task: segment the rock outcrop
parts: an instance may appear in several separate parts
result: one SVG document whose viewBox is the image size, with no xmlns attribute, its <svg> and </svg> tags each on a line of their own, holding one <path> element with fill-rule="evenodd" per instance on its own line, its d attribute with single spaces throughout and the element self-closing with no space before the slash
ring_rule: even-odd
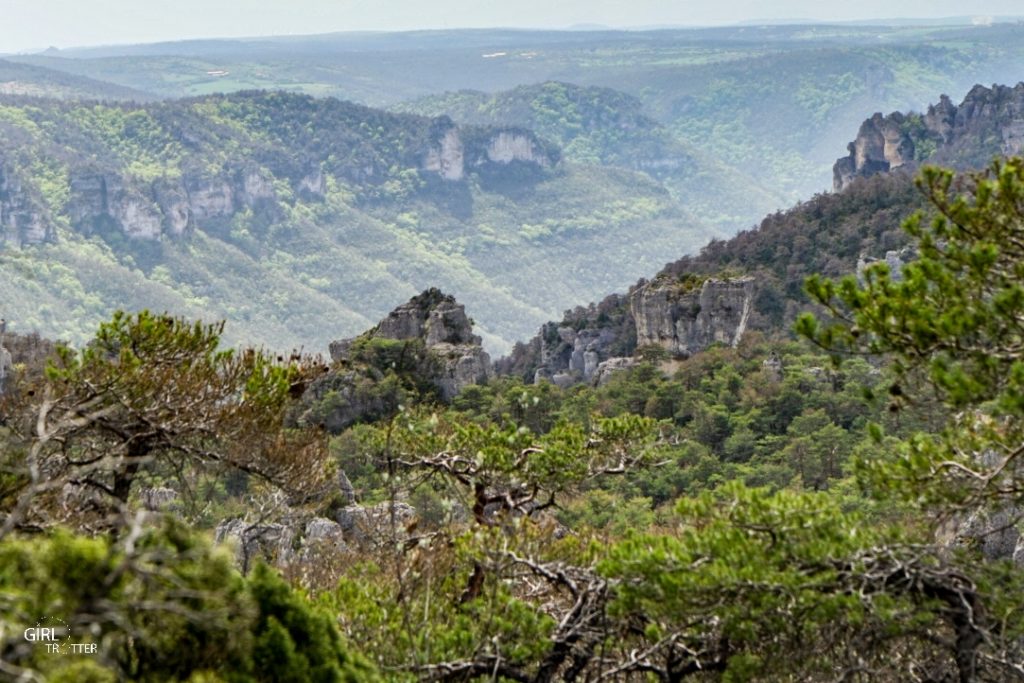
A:
<svg viewBox="0 0 1024 683">
<path fill-rule="evenodd" d="M 13 369 L 12 355 L 2 344 L 2 339 L 0 339 L 0 397 L 4 394 L 6 390 L 7 379 Z"/>
<path fill-rule="evenodd" d="M 286 518 L 279 522 L 262 522 L 252 523 L 240 518 L 227 519 L 216 525 L 214 541 L 233 546 L 237 564 L 246 573 L 257 559 L 279 567 L 314 563 L 322 560 L 325 552 L 339 553 L 347 550 L 344 531 L 337 522 L 321 517 L 312 518 L 297 516 Z"/>
<path fill-rule="evenodd" d="M 505 164 L 515 161 L 531 163 L 544 167 L 551 166 L 551 159 L 540 150 L 537 137 L 528 131 L 502 130 L 491 136 L 486 147 L 485 153 L 488 161 Z M 482 159 L 476 163 L 483 163 Z"/>
<path fill-rule="evenodd" d="M 386 502 L 366 507 L 361 505 L 349 505 L 336 512 L 336 521 L 346 538 L 354 542 L 373 545 L 404 540 L 408 537 L 407 529 L 417 517 L 417 511 L 410 505 L 400 501 L 393 504 Z"/>
<path fill-rule="evenodd" d="M 686 358 L 715 344 L 735 346 L 740 342 L 754 313 L 755 279 L 751 277 L 702 279 L 692 275 L 681 278 L 663 275 L 650 282 L 642 281 L 627 296 L 613 295 L 598 304 L 568 312 L 562 323 L 547 323 L 528 345 L 519 345 L 510 359 L 503 359 L 498 365 L 503 372 L 526 373 L 524 379 L 536 382 L 547 380 L 564 387 L 581 382 L 602 386 L 616 373 L 634 367 L 640 362 L 633 354 L 647 345 L 661 347 L 673 358 Z"/>
<path fill-rule="evenodd" d="M 435 141 L 428 149 L 422 164 L 422 170 L 438 173 L 444 180 L 457 181 L 462 180 L 464 173 L 464 162 L 465 152 L 463 143 L 457 127 L 448 120 L 444 120 L 435 136 Z"/>
<path fill-rule="evenodd" d="M 534 380 L 547 379 L 563 386 L 580 381 L 590 382 L 594 377 L 600 364 L 608 360 L 611 356 L 610 350 L 616 342 L 615 330 L 608 328 L 586 328 L 578 330 L 568 326 L 560 326 L 555 323 L 548 323 L 542 327 L 539 337 L 540 341 L 540 367 L 536 372 Z"/>
<path fill-rule="evenodd" d="M 250 168 L 239 171 L 228 179 L 189 174 L 178 180 L 160 179 L 150 183 L 138 182 L 113 173 L 94 171 L 76 171 L 71 174 L 68 212 L 72 227 L 87 234 L 106 229 L 113 229 L 132 239 L 157 240 L 163 236 L 181 237 L 202 224 L 230 218 L 239 211 L 249 208 L 266 211 L 276 205 L 276 193 L 271 174 L 258 169 Z"/>
<path fill-rule="evenodd" d="M 472 323 L 466 315 L 464 307 L 451 297 L 434 288 L 422 293 L 394 310 L 375 327 L 363 335 L 361 339 L 421 340 L 428 353 L 440 363 L 432 379 L 444 400 L 450 400 L 465 386 L 486 381 L 492 373 L 489 355 L 483 350 L 481 337 L 473 334 Z M 355 340 L 341 340 L 330 345 L 332 361 L 346 361 L 348 352 Z"/>
<path fill-rule="evenodd" d="M 298 421 L 322 425 L 332 432 L 339 432 L 358 422 L 380 419 L 394 412 L 403 399 L 403 391 L 427 392 L 443 401 L 450 401 L 466 386 L 487 381 L 493 374 L 490 358 L 483 349 L 480 337 L 473 334 L 472 323 L 455 299 L 431 288 L 397 308 L 370 330 L 356 338 L 339 340 L 330 344 L 330 354 L 334 364 L 330 371 L 311 385 L 303 399 L 305 409 Z M 381 382 L 390 373 L 397 374 L 399 383 Z"/>
<path fill-rule="evenodd" d="M 545 379 L 564 386 L 582 381 L 594 382 L 601 364 L 614 358 L 630 356 L 635 348 L 635 325 L 629 310 L 629 299 L 627 295 L 612 294 L 599 302 L 567 311 L 560 323 L 551 322 L 543 325 L 537 335 L 525 344 L 518 344 L 509 357 L 501 359 L 496 365 L 496 370 L 503 374 L 516 374 L 526 381 L 538 382 Z"/>
<path fill-rule="evenodd" d="M 538 168 L 550 168 L 558 163 L 560 154 L 529 130 L 514 128 L 487 129 L 475 127 L 459 128 L 447 117 L 440 117 L 431 129 L 431 141 L 421 158 L 420 170 L 437 174 L 444 180 L 454 182 L 464 180 L 468 167 L 497 169 L 518 162 L 524 163 Z"/>
<path fill-rule="evenodd" d="M 653 345 L 660 346 L 676 357 L 686 357 L 703 350 L 716 343 L 736 346 L 746 330 L 753 304 L 754 279 L 750 277 L 731 279 L 707 279 L 698 284 L 688 280 L 682 281 L 660 278 L 637 287 L 632 293 L 631 308 L 636 323 L 638 347 Z"/>
<path fill-rule="evenodd" d="M 8 243 L 18 247 L 25 245 L 56 241 L 56 230 L 41 201 L 25 189 L 20 181 L 5 166 L 4 160 L 0 156 L 0 244 Z"/>
<path fill-rule="evenodd" d="M 878 112 L 862 124 L 855 140 L 848 145 L 849 156 L 837 160 L 833 170 L 833 184 L 836 191 L 841 190 L 856 177 L 863 177 L 888 172 L 915 162 L 915 144 L 908 127 L 910 119 L 897 111 L 887 117 Z"/>
<path fill-rule="evenodd" d="M 995 156 L 1019 155 L 1024 149 L 1024 82 L 1014 87 L 994 85 L 991 89 L 980 85 L 974 86 L 958 107 L 945 95 L 923 115 L 895 113 L 885 117 L 879 112 L 863 123 L 855 140 L 848 145 L 849 155 L 838 160 L 834 166 L 833 188 L 839 192 L 857 178 L 894 171 L 898 169 L 913 170 L 925 162 L 947 165 L 960 169 L 984 166 Z"/>
<path fill-rule="evenodd" d="M 616 373 L 632 369 L 640 362 L 632 357 L 616 357 L 603 362 L 598 365 L 592 381 L 596 386 L 602 386 L 608 382 Z"/>
<path fill-rule="evenodd" d="M 911 248 L 904 248 L 899 250 L 889 250 L 882 259 L 862 254 L 858 260 L 856 266 L 856 274 L 859 281 L 863 284 L 864 280 L 864 272 L 870 266 L 876 263 L 884 262 L 887 266 L 892 280 L 898 283 L 902 278 L 902 272 L 903 266 L 916 258 L 914 252 Z"/>
</svg>

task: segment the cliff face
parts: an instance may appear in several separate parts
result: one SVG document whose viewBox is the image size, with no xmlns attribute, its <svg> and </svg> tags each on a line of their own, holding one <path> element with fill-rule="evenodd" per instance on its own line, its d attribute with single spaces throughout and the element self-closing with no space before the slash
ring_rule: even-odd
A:
<svg viewBox="0 0 1024 683">
<path fill-rule="evenodd" d="M 881 113 L 877 113 L 862 124 L 856 139 L 848 145 L 850 156 L 837 160 L 834 168 L 834 188 L 839 191 L 856 177 L 882 173 L 902 167 L 915 161 L 915 144 L 908 130 L 908 119 L 903 114 L 896 112 L 885 118 Z"/>
<path fill-rule="evenodd" d="M 56 233 L 44 207 L 6 167 L 2 154 L 0 154 L 0 244 L 9 243 L 18 246 L 55 240 Z"/>
<path fill-rule="evenodd" d="M 228 219 L 239 211 L 251 208 L 259 210 L 273 210 L 277 199 L 272 176 L 268 171 L 251 168 L 241 169 L 225 177 L 210 177 L 197 174 L 186 174 L 179 179 L 160 179 L 151 183 L 144 183 L 112 173 L 73 171 L 70 178 L 70 200 L 68 210 L 72 227 L 87 234 L 103 228 L 113 228 L 132 239 L 155 240 L 163 236 L 180 237 L 195 229 L 197 223 Z M 306 182 L 302 187 L 311 193 L 317 189 L 315 185 Z"/>
<path fill-rule="evenodd" d="M 0 239 L 16 246 L 57 240 L 57 225 L 88 233 L 114 231 L 136 241 L 183 237 L 197 229 L 220 228 L 238 214 L 251 209 L 263 225 L 276 221 L 295 197 L 315 200 L 325 198 L 331 177 L 358 195 L 367 188 L 366 197 L 388 196 L 388 182 L 417 171 L 425 181 L 437 176 L 445 183 L 460 183 L 474 170 L 500 180 L 509 165 L 526 164 L 539 170 L 558 164 L 560 151 L 528 130 L 509 127 L 457 126 L 449 119 L 392 115 L 347 103 L 287 95 L 245 94 L 147 106 L 106 105 L 106 115 L 145 132 L 136 139 L 126 133 L 121 148 L 96 137 L 88 126 L 79 129 L 75 114 L 58 109 L 41 113 L 56 118 L 41 125 L 49 129 L 67 128 L 63 135 L 37 144 L 40 156 L 61 160 L 60 174 L 41 182 L 38 172 L 20 151 L 24 135 L 0 129 Z M 221 120 L 203 121 L 206 106 L 223 108 Z M 222 122 L 241 111 L 252 114 L 226 127 Z M 243 130 L 257 120 L 263 128 Z M 425 182 L 424 193 L 438 187 Z"/>
<path fill-rule="evenodd" d="M 659 346 L 675 357 L 688 357 L 715 344 L 738 345 L 754 313 L 755 282 L 754 277 L 696 280 L 662 277 L 650 282 L 643 282 L 632 290 L 628 297 L 613 295 L 598 305 L 568 313 L 562 324 L 547 323 L 533 341 L 519 349 L 519 358 L 502 361 L 501 371 L 521 373 L 531 367 L 536 367 L 532 379 L 536 382 L 546 379 L 564 387 L 580 381 L 597 384 L 603 383 L 616 371 L 627 369 L 634 365 L 633 352 L 642 346 Z"/>
<path fill-rule="evenodd" d="M 976 84 L 958 107 L 945 95 L 923 115 L 894 113 L 888 116 L 878 113 L 863 123 L 855 140 L 848 145 L 849 155 L 838 160 L 834 166 L 834 189 L 839 192 L 856 179 L 903 168 L 912 170 L 924 162 L 944 164 L 960 169 L 983 166 L 993 157 L 1020 154 L 1024 149 L 1024 82 L 1014 87 L 1002 86 L 984 87 Z"/>
<path fill-rule="evenodd" d="M 462 305 L 435 288 L 424 292 L 394 310 L 376 326 L 359 337 L 332 342 L 329 349 L 333 364 L 332 370 L 311 385 L 304 399 L 306 407 L 300 421 L 319 424 L 336 433 L 358 422 L 383 418 L 393 413 L 404 401 L 402 391 L 425 391 L 445 401 L 451 401 L 464 387 L 486 381 L 492 374 L 491 360 L 482 347 L 480 337 L 473 334 L 472 325 Z M 381 382 L 393 372 L 401 379 L 398 383 Z"/>
<path fill-rule="evenodd" d="M 612 350 L 617 341 L 616 331 L 610 328 L 588 328 L 577 330 L 572 327 L 548 323 L 542 327 L 539 336 L 539 358 L 540 366 L 534 374 L 534 382 L 548 379 L 560 385 L 565 386 L 578 381 L 591 382 L 595 376 L 600 364 L 612 358 Z"/>
<path fill-rule="evenodd" d="M 724 280 L 707 279 L 699 287 L 664 279 L 643 284 L 634 291 L 631 298 L 631 310 L 636 321 L 638 346 L 659 345 L 675 356 L 687 357 L 717 343 L 733 346 L 738 344 L 747 327 L 753 304 L 754 279 L 750 277 Z"/>
</svg>

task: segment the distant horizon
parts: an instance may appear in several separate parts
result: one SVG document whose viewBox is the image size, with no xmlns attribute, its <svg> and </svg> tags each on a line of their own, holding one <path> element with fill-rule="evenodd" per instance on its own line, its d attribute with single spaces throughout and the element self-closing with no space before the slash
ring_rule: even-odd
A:
<svg viewBox="0 0 1024 683">
<path fill-rule="evenodd" d="M 242 42 L 259 40 L 312 38 L 349 35 L 379 35 L 441 32 L 506 31 L 563 33 L 612 32 L 646 32 L 680 30 L 695 30 L 768 26 L 863 26 L 980 26 L 1019 22 L 1024 22 L 1024 14 L 1015 15 L 984 16 L 970 15 L 942 17 L 885 17 L 864 19 L 827 21 L 810 18 L 776 19 L 755 19 L 716 24 L 667 24 L 612 26 L 585 23 L 559 27 L 513 26 L 470 26 L 394 29 L 359 29 L 302 33 L 276 33 L 241 35 L 217 35 L 189 36 L 149 41 L 134 41 L 37 47 L 16 51 L 0 52 L 0 57 L 37 55 L 52 51 L 67 52 L 199 42 Z M 978 19 L 992 20 L 982 24 Z"/>
<path fill-rule="evenodd" d="M 522 0 L 515 8 L 470 0 L 436 0 L 430 4 L 396 0 L 293 0 L 286 7 L 274 0 L 180 0 L 173 6 L 139 6 L 136 0 L 107 0 L 101 11 L 94 0 L 38 0 L 30 5 L 19 3 L 5 9 L 4 23 L 0 26 L 0 55 L 35 54 L 49 49 L 72 50 L 211 40 L 225 41 L 349 34 L 379 34 L 457 30 L 583 31 L 594 30 L 624 31 L 677 30 L 738 27 L 756 25 L 869 25 L 962 24 L 1018 21 L 1024 18 L 1018 0 L 980 0 L 973 5 L 974 12 L 963 15 L 960 0 L 863 0 L 855 6 L 807 0 L 782 0 L 766 11 L 756 0 L 721 0 L 712 7 L 685 1 L 635 0 L 628 5 L 612 0 L 568 0 L 555 6 L 540 0 Z"/>
</svg>

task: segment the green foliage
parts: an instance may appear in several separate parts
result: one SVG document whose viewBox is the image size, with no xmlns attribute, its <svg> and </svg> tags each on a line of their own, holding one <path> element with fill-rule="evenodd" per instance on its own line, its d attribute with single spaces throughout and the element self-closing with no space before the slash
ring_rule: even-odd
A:
<svg viewBox="0 0 1024 683">
<path fill-rule="evenodd" d="M 333 339 L 359 334 L 425 280 L 443 286 L 476 312 L 489 345 L 499 350 L 531 332 L 570 298 L 602 295 L 608 287 L 622 287 L 662 263 L 663 254 L 690 250 L 713 233 L 690 220 L 657 182 L 629 171 L 559 165 L 557 150 L 528 131 L 511 131 L 525 138 L 545 164 L 489 162 L 486 152 L 498 128 L 459 128 L 466 157 L 464 180 L 444 180 L 424 168 L 429 150 L 439 148 L 450 121 L 392 114 L 344 102 L 286 93 L 250 92 L 144 105 L 11 100 L 0 105 L 0 145 L 6 150 L 2 173 L 17 182 L 18 226 L 38 220 L 47 242 L 25 250 L 0 250 L 10 296 L 5 314 L 14 330 L 33 330 L 78 344 L 87 341 L 94 326 L 117 310 L 167 310 L 197 318 L 229 320 L 225 333 L 231 343 L 264 344 L 279 351 L 300 346 L 323 348 Z M 159 241 L 127 235 L 121 221 L 161 233 Z M 544 258 L 553 249 L 564 249 L 575 276 Z M 5 239 L 22 240 L 21 226 Z"/>
<path fill-rule="evenodd" d="M 89 539 L 62 531 L 32 540 L 5 540 L 0 549 L 0 589 L 6 597 L 0 615 L 6 636 L 3 642 L 6 663 L 17 668 L 40 671 L 48 680 L 107 681 L 115 680 L 162 681 L 365 681 L 377 680 L 371 668 L 343 644 L 330 616 L 311 604 L 265 567 L 257 569 L 248 579 L 239 575 L 227 553 L 213 550 L 197 535 L 171 523 L 125 540 Z M 53 656 L 41 645 L 30 646 L 21 636 L 24 629 L 47 617 L 61 619 L 70 630 L 70 642 L 96 645 L 95 654 Z"/>
<path fill-rule="evenodd" d="M 613 611 L 624 617 L 638 618 L 645 624 L 646 662 L 680 679 L 701 671 L 717 672 L 725 680 L 774 680 L 777 676 L 815 680 L 841 669 L 848 643 L 872 643 L 858 648 L 855 661 L 898 676 L 895 660 L 906 655 L 937 671 L 960 668 L 960 680 L 978 665 L 962 661 L 958 652 L 933 649 L 926 634 L 954 628 L 950 613 L 960 599 L 972 604 L 979 596 L 953 578 L 940 553 L 909 542 L 898 528 L 877 526 L 823 494 L 780 492 L 772 495 L 732 483 L 716 494 L 709 493 L 677 503 L 682 529 L 678 535 L 643 536 L 620 543 L 600 565 L 602 572 L 619 580 Z M 1011 621 L 994 624 L 994 642 L 1005 644 L 1021 626 L 1019 611 L 1013 608 Z M 1007 595 L 987 584 L 981 591 L 996 611 Z M 1001 567 L 976 570 L 975 575 L 1002 581 Z M 888 582 L 896 571 L 908 581 Z M 1013 591 L 1023 587 L 1017 579 Z"/>
<path fill-rule="evenodd" d="M 850 277 L 838 283 L 814 277 L 807 282 L 810 293 L 836 316 L 835 321 L 820 321 L 809 315 L 800 319 L 800 331 L 833 352 L 860 351 L 891 356 L 897 376 L 888 391 L 894 411 L 914 400 L 922 383 L 934 391 L 950 412 L 946 428 L 935 434 L 920 433 L 910 440 L 896 465 L 880 464 L 875 477 L 879 485 L 896 490 L 909 497 L 941 503 L 1007 495 L 1019 474 L 1016 455 L 1022 435 L 1016 426 L 1024 408 L 1024 360 L 1019 351 L 1019 330 L 1015 321 L 1024 313 L 1024 273 L 1018 237 L 1024 229 L 1018 210 L 1024 194 L 1024 162 L 1015 158 L 995 163 L 988 172 L 969 176 L 966 193 L 955 189 L 952 172 L 926 168 L 919 181 L 938 213 L 929 224 L 919 214 L 906 222 L 905 229 L 915 239 L 918 258 L 895 275 L 884 265 L 874 265 L 866 271 L 863 284 Z M 947 485 L 944 489 L 923 485 L 941 474 Z"/>
<path fill-rule="evenodd" d="M 25 450 L 4 453 L 4 467 L 21 477 L 8 494 L 18 502 L 6 514 L 0 537 L 27 524 L 47 527 L 63 522 L 82 528 L 108 528 L 112 515 L 123 514 L 140 480 L 168 478 L 184 490 L 205 488 L 204 473 L 244 472 L 294 495 L 312 495 L 328 476 L 325 442 L 318 431 L 288 428 L 285 423 L 292 396 L 306 385 L 317 365 L 296 355 L 284 362 L 261 351 L 220 349 L 221 325 L 205 325 L 144 311 L 133 316 L 118 311 L 110 322 L 101 325 L 92 344 L 79 352 L 59 344 L 44 376 L 37 379 L 4 416 L 22 437 L 13 443 Z M 64 486 L 88 488 L 94 495 L 88 505 L 68 505 L 55 494 Z"/>
<path fill-rule="evenodd" d="M 254 680 L 282 682 L 353 683 L 377 680 L 373 671 L 361 658 L 351 655 L 341 639 L 331 615 L 323 609 L 311 604 L 270 569 L 259 564 L 247 581 L 257 609 L 257 617 L 253 628 L 252 675 Z"/>
</svg>

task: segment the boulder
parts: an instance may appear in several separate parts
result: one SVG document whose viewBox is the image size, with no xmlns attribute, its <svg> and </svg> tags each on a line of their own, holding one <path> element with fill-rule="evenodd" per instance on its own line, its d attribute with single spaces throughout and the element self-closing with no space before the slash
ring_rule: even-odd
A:
<svg viewBox="0 0 1024 683">
<path fill-rule="evenodd" d="M 220 522 L 215 529 L 215 543 L 231 543 L 235 546 L 236 560 L 243 572 L 247 572 L 256 559 L 262 559 L 270 564 L 283 565 L 294 559 L 295 530 L 288 525 L 277 523 L 250 523 L 237 517 Z"/>
<path fill-rule="evenodd" d="M 417 511 L 410 505 L 400 501 L 393 504 L 389 502 L 380 503 L 372 506 L 350 505 L 339 510 L 336 514 L 336 520 L 346 537 L 354 542 L 372 544 L 381 544 L 408 538 L 407 528 L 417 517 Z"/>
</svg>

